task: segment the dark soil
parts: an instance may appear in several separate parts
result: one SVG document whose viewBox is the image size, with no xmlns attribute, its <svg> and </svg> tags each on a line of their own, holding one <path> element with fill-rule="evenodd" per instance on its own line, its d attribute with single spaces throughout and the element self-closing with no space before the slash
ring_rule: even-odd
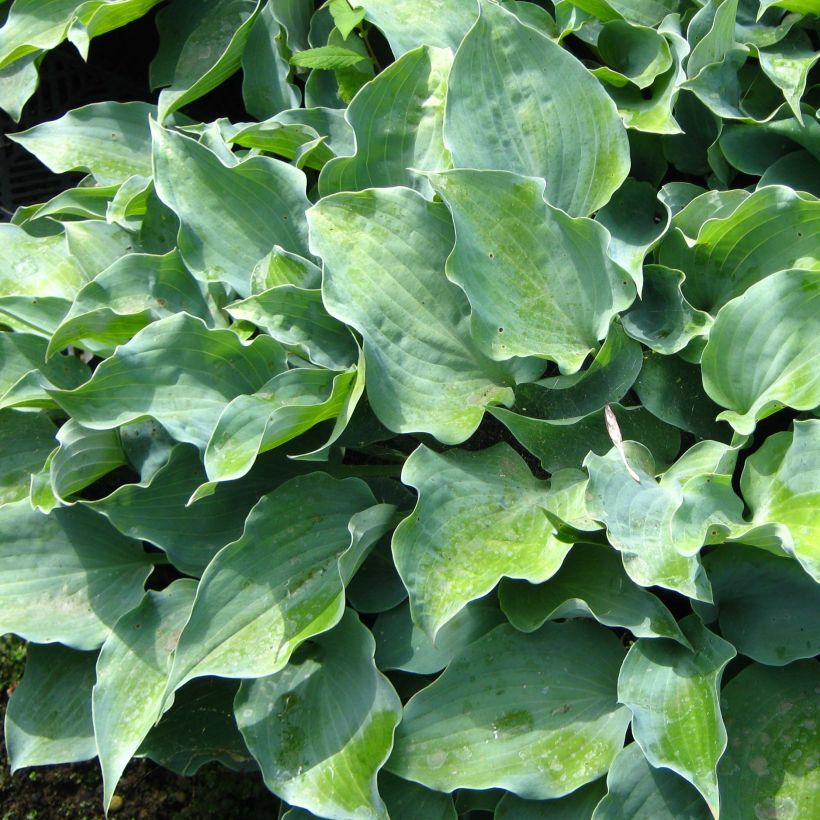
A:
<svg viewBox="0 0 820 820">
<path fill-rule="evenodd" d="M 245 818 L 252 820 L 278 817 L 280 803 L 265 787 L 259 774 L 238 774 L 217 765 L 204 766 L 194 777 L 181 777 L 147 760 L 134 760 L 127 769 L 116 791 L 122 803 L 109 817 L 125 820 L 201 820 L 210 816 L 226 820 Z M 0 730 L 0 820 L 102 820 L 102 782 L 97 762 L 24 769 L 10 775 L 3 736 Z M 8 698 L 22 675 L 26 648 L 21 641 L 8 636 L 0 638 L 0 725 L 4 718 Z"/>
</svg>

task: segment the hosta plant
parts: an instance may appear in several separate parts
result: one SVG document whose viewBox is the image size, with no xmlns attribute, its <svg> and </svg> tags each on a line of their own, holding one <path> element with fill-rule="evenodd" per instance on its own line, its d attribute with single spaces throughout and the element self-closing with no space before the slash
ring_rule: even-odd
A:
<svg viewBox="0 0 820 820">
<path fill-rule="evenodd" d="M 12 768 L 99 758 L 107 809 L 129 759 L 142 755 L 184 774 L 210 761 L 261 773 L 288 818 L 388 818 L 699 818 L 807 820 L 820 814 L 817 719 L 820 583 L 820 102 L 817 0 L 329 0 L 13 0 L 0 30 L 0 103 L 15 118 L 34 91 L 45 54 L 67 38 L 86 56 L 92 39 L 150 12 L 160 35 L 149 78 L 154 102 L 96 102 L 9 136 L 54 171 L 86 174 L 52 200 L 19 208 L 0 233 L 0 630 L 28 640 L 27 672 L 8 705 L 5 730 Z M 197 122 L 185 110 L 240 71 L 244 119 Z"/>
</svg>

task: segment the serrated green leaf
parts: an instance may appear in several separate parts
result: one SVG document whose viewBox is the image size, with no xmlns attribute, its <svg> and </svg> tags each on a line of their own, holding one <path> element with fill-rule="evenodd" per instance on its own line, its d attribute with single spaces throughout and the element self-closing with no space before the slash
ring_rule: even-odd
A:
<svg viewBox="0 0 820 820">
<path fill-rule="evenodd" d="M 420 47 L 404 55 L 375 78 L 352 101 L 345 115 L 355 134 L 356 148 L 354 156 L 333 158 L 322 170 L 319 181 L 319 190 L 322 196 L 340 191 L 397 185 L 412 187 L 426 195 L 430 195 L 430 185 L 420 172 L 442 170 L 451 166 L 450 152 L 445 148 L 442 133 L 447 82 L 453 57 L 449 50 Z"/>
<path fill-rule="evenodd" d="M 543 180 L 528 179 L 508 172 L 459 169 L 429 176 L 432 185 L 448 206 L 455 225 L 456 241 L 446 267 L 448 277 L 464 290 L 472 308 L 471 333 L 484 354 L 496 360 L 535 355 L 555 361 L 563 372 L 574 373 L 607 332 L 612 318 L 634 300 L 634 286 L 627 274 L 606 255 L 609 238 L 599 225 L 587 219 L 572 219 L 546 201 L 549 195 Z M 499 230 L 498 214 L 504 213 L 503 232 Z"/>
<path fill-rule="evenodd" d="M 319 422 L 337 417 L 345 404 L 357 374 L 352 368 L 342 373 L 320 369 L 296 368 L 280 374 L 272 379 L 254 394 L 237 396 L 223 410 L 214 428 L 205 451 L 204 460 L 209 481 L 226 481 L 238 479 L 249 471 L 258 455 L 296 437 Z"/>
<path fill-rule="evenodd" d="M 347 38 L 352 31 L 361 23 L 365 15 L 365 9 L 361 8 L 352 8 L 348 0 L 330 0 L 327 4 L 336 27 L 339 31 L 343 38 Z"/>
<path fill-rule="evenodd" d="M 324 260 L 322 296 L 329 313 L 362 333 L 368 372 L 367 394 L 377 417 L 394 432 L 426 431 L 449 444 L 467 439 L 481 422 L 485 404 L 511 401 L 516 376 L 524 381 L 542 369 L 537 362 L 494 363 L 479 352 L 469 333 L 469 306 L 461 291 L 443 276 L 444 264 L 453 242 L 452 224 L 445 206 L 428 202 L 414 192 L 400 187 L 338 194 L 323 199 L 308 212 L 312 247 Z"/>
<path fill-rule="evenodd" d="M 118 345 L 127 343 L 136 333 L 151 322 L 183 311 L 200 318 L 209 326 L 213 326 L 213 320 L 201 286 L 191 275 L 184 266 L 178 252 L 173 251 L 165 255 L 127 254 L 119 259 L 79 291 L 72 305 L 51 338 L 48 351 L 49 355 L 70 345 L 110 354 Z"/>
<path fill-rule="evenodd" d="M 810 817 L 817 812 L 820 789 L 816 759 L 820 750 L 816 731 L 818 678 L 816 661 L 801 661 L 782 668 L 772 668 L 751 664 L 728 683 L 722 694 L 723 711 L 729 736 L 729 744 L 718 768 L 722 805 L 721 817 L 725 820 L 744 820 L 751 815 Z"/>
<path fill-rule="evenodd" d="M 360 558 L 391 525 L 393 508 L 387 504 L 370 508 L 375 500 L 366 485 L 356 478 L 339 481 L 317 472 L 290 480 L 260 500 L 249 514 L 242 537 L 219 552 L 203 574 L 190 618 L 180 638 L 167 691 L 168 695 L 188 680 L 210 674 L 226 677 L 257 678 L 282 670 L 296 647 L 306 639 L 332 628 L 341 618 L 344 606 L 343 588 Z"/>
<path fill-rule="evenodd" d="M 528 632 L 538 629 L 545 621 L 571 617 L 592 617 L 606 626 L 627 628 L 636 637 L 667 637 L 686 645 L 687 642 L 670 612 L 658 598 L 633 583 L 626 574 L 618 555 L 609 548 L 577 543 L 569 553 L 558 572 L 546 582 L 537 586 L 504 578 L 499 589 L 499 599 L 504 613 L 517 629 Z"/>
<path fill-rule="evenodd" d="M 820 403 L 820 315 L 817 306 L 820 295 L 820 271 L 782 270 L 754 284 L 742 295 L 730 301 L 719 311 L 703 353 L 702 366 L 703 385 L 708 395 L 720 405 L 729 409 L 720 413 L 717 418 L 727 421 L 741 434 L 752 433 L 758 421 L 787 406 L 797 409 L 811 409 Z"/>
<path fill-rule="evenodd" d="M 315 364 L 334 370 L 344 370 L 357 362 L 357 344 L 346 326 L 328 314 L 323 304 L 320 289 L 308 289 L 288 284 L 282 284 L 262 291 L 245 299 L 226 306 L 226 311 L 234 318 L 251 322 L 262 328 L 283 345 L 295 349 Z M 277 265 L 278 270 L 270 270 L 274 265 L 269 265 L 265 275 L 268 280 L 279 275 L 284 265 Z M 280 260 L 287 258 L 279 255 Z"/>
<path fill-rule="evenodd" d="M 177 214 L 181 223 L 178 239 L 180 252 L 189 269 L 204 281 L 223 281 L 237 290 L 241 297 L 250 295 L 249 278 L 254 265 L 276 245 L 303 256 L 307 255 L 307 230 L 304 220 L 304 211 L 309 205 L 305 195 L 305 177 L 301 171 L 272 158 L 252 157 L 232 167 L 226 167 L 212 152 L 192 139 L 154 125 L 154 158 L 157 192 L 162 201 Z"/>
<path fill-rule="evenodd" d="M 5 716 L 5 735 L 11 772 L 29 766 L 84 761 L 97 756 L 91 706 L 91 692 L 95 677 L 96 652 L 80 652 L 58 644 L 42 645 L 32 643 L 27 646 L 25 671 L 22 680 L 11 695 Z"/>
<path fill-rule="evenodd" d="M 745 546 L 725 544 L 719 547 L 703 559 L 712 586 L 715 610 L 696 602 L 694 609 L 707 624 L 718 618 L 722 635 L 736 647 L 738 652 L 770 666 L 781 666 L 802 658 L 811 658 L 820 653 L 820 589 L 796 562 Z"/>
<path fill-rule="evenodd" d="M 525 635 L 506 625 L 499 626 L 459 654 L 437 680 L 410 700 L 396 734 L 395 749 L 387 765 L 389 771 L 439 790 L 502 787 L 522 797 L 538 799 L 560 797 L 604 774 L 622 743 L 629 711 L 616 703 L 615 680 L 624 651 L 615 637 L 597 624 L 572 622 L 563 624 L 546 624 L 540 631 Z M 591 669 L 587 661 L 592 656 L 597 660 Z"/>
<path fill-rule="evenodd" d="M 524 24 L 503 8 L 481 0 L 481 16 L 459 46 L 450 76 L 445 125 L 445 143 L 452 153 L 454 165 L 459 168 L 503 169 L 527 176 L 543 177 L 546 182 L 546 200 L 574 216 L 586 216 L 606 203 L 626 178 L 629 168 L 629 149 L 625 131 L 611 99 L 579 61 L 546 36 Z M 580 97 L 586 101 L 581 109 L 575 103 Z M 550 77 L 561 76 L 561 83 L 550 82 Z M 491 64 L 485 60 L 488 53 L 495 55 Z"/>
<path fill-rule="evenodd" d="M 752 512 L 752 531 L 743 535 L 742 540 L 765 547 L 772 541 L 795 557 L 814 580 L 820 584 L 820 558 L 817 509 L 820 466 L 820 420 L 795 421 L 794 433 L 784 432 L 770 436 L 759 450 L 748 459 L 741 477 L 741 491 Z"/>
<path fill-rule="evenodd" d="M 49 394 L 82 425 L 95 429 L 111 429 L 127 422 L 152 417 L 162 424 L 176 440 L 194 444 L 204 449 L 223 409 L 238 395 L 253 393 L 285 368 L 284 351 L 273 339 L 264 335 L 245 345 L 232 331 L 225 329 L 211 330 L 201 321 L 183 312 L 148 325 L 98 367 L 89 381 L 74 390 L 50 390 Z"/>
<path fill-rule="evenodd" d="M 646 759 L 638 743 L 631 743 L 618 753 L 611 766 L 606 780 L 607 792 L 592 814 L 592 820 L 621 820 L 626 817 L 632 820 L 709 820 L 712 815 L 700 794 L 685 780 L 666 768 L 654 768 Z"/>
<path fill-rule="evenodd" d="M 27 130 L 10 136 L 12 140 L 26 148 L 55 173 L 77 170 L 90 172 L 101 186 L 121 183 L 133 175 L 151 176 L 151 136 L 148 118 L 156 112 L 155 106 L 140 102 L 101 102 L 72 110 L 56 120 L 39 124 Z"/>
<path fill-rule="evenodd" d="M 45 643 L 61 642 L 76 649 L 92 649 L 101 645 L 117 619 L 139 602 L 143 593 L 143 585 L 150 572 L 150 562 L 139 543 L 121 535 L 102 517 L 87 509 L 76 507 L 55 510 L 47 516 L 33 510 L 27 499 L 0 507 L 0 633 L 14 632 L 27 640 Z"/>
<path fill-rule="evenodd" d="M 140 747 L 138 753 L 183 776 L 193 776 L 204 764 L 215 761 L 237 771 L 251 771 L 256 769 L 255 762 L 248 751 L 234 719 L 233 704 L 239 685 L 238 681 L 216 678 L 202 678 L 194 680 L 175 693 L 174 704 L 151 730 Z"/>
<path fill-rule="evenodd" d="M 582 494 L 584 489 L 581 472 L 573 476 L 559 492 L 549 491 L 547 483 L 534 479 L 524 461 L 504 442 L 480 453 L 451 450 L 441 455 L 421 445 L 405 463 L 401 480 L 419 490 L 419 500 L 412 514 L 398 526 L 392 540 L 395 565 L 409 593 L 413 621 L 431 638 L 469 602 L 487 594 L 503 576 L 522 578 L 535 583 L 546 580 L 557 571 L 571 546 L 554 538 L 554 527 L 546 513 L 546 509 L 571 524 L 583 516 Z"/>
<path fill-rule="evenodd" d="M 393 745 L 393 732 L 401 717 L 401 702 L 390 684 L 373 663 L 374 641 L 351 610 L 346 610 L 335 628 L 304 647 L 283 670 L 271 676 L 242 683 L 235 704 L 237 722 L 252 753 L 259 762 L 268 787 L 287 801 L 331 818 L 362 817 L 387 819 L 388 814 L 377 789 L 376 774 L 387 758 Z"/>
<path fill-rule="evenodd" d="M 409 607 L 404 605 L 380 614 L 372 627 L 373 635 L 376 641 L 376 664 L 381 671 L 396 669 L 421 675 L 439 672 L 466 646 L 503 621 L 503 615 L 492 601 L 474 601 L 466 606 L 437 632 L 435 644 L 412 620 Z"/>
<path fill-rule="evenodd" d="M 324 70 L 336 70 L 350 67 L 368 59 L 363 55 L 350 49 L 332 45 L 308 49 L 294 54 L 290 60 L 291 65 L 306 68 Z"/>
<path fill-rule="evenodd" d="M 737 654 L 733 646 L 707 630 L 695 616 L 689 616 L 679 624 L 695 652 L 670 641 L 639 639 L 627 654 L 618 680 L 618 699 L 632 711 L 632 730 L 636 741 L 652 765 L 671 769 L 693 784 L 703 796 L 715 818 L 721 815 L 716 766 L 726 747 L 726 733 L 720 713 L 719 696 L 720 678 L 725 665 Z"/>
<path fill-rule="evenodd" d="M 580 468 L 587 454 L 591 452 L 603 455 L 609 451 L 612 445 L 611 438 L 607 432 L 603 409 L 568 424 L 563 422 L 529 418 L 501 408 L 488 408 L 488 412 L 504 424 L 507 428 L 526 449 L 538 458 L 544 470 L 551 472 L 566 468 Z M 652 454 L 658 469 L 662 469 L 673 461 L 680 449 L 680 435 L 673 427 L 661 421 L 643 407 L 624 407 L 614 403 L 611 408 L 625 439 L 641 442 Z"/>
<path fill-rule="evenodd" d="M 97 677 L 92 696 L 94 731 L 104 782 L 103 807 L 108 812 L 114 791 L 127 764 L 160 716 L 163 697 L 173 654 L 180 633 L 190 613 L 196 589 L 196 582 L 189 579 L 178 579 L 161 592 L 148 592 L 139 605 L 119 619 L 103 645 L 97 663 Z"/>
<path fill-rule="evenodd" d="M 43 413 L 21 412 L 9 409 L 0 411 L 0 506 L 26 498 L 29 492 L 29 482 L 31 474 L 40 470 L 49 454 L 54 448 L 56 428 L 51 420 Z"/>
</svg>

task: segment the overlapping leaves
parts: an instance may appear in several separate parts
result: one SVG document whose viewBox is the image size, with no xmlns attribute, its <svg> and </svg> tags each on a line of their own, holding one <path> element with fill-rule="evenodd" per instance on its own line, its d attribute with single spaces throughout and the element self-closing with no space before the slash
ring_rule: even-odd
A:
<svg viewBox="0 0 820 820">
<path fill-rule="evenodd" d="M 820 158 L 817 118 L 817 8 L 799 0 L 382 1 L 172 0 L 156 12 L 160 46 L 149 71 L 156 102 L 95 102 L 11 136 L 53 171 L 87 173 L 74 188 L 16 211 L 0 238 L 0 629 L 30 641 L 27 672 L 7 708 L 6 735 L 13 768 L 100 757 L 106 809 L 129 758 L 139 753 L 186 774 L 210 760 L 260 772 L 292 816 L 340 818 L 454 817 L 481 809 L 501 818 L 811 817 L 818 812 L 812 700 L 817 690 L 820 348 L 819 314 Z M 152 10 L 154 0 L 14 0 L 0 29 L 0 106 L 16 117 L 35 90 L 42 56 L 67 38 L 87 56 L 91 40 Z M 241 69 L 241 98 L 252 122 L 194 122 L 184 114 Z"/>
</svg>

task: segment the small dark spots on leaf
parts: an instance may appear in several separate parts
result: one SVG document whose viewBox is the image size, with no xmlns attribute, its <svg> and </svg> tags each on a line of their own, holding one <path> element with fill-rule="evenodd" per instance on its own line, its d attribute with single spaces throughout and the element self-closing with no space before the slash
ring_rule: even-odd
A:
<svg viewBox="0 0 820 820">
<path fill-rule="evenodd" d="M 495 257 L 494 253 L 490 251 L 488 255 L 490 259 L 494 259 Z"/>
<path fill-rule="evenodd" d="M 116 133 L 112 132 L 111 135 L 111 139 L 115 141 L 118 139 L 116 138 L 118 138 Z"/>
<path fill-rule="evenodd" d="M 498 333 L 502 333 L 504 332 L 504 328 L 503 327 L 499 327 L 498 329 Z"/>
<path fill-rule="evenodd" d="M 167 304 L 166 300 L 163 298 L 160 297 L 156 300 L 159 305 L 164 306 Z"/>
<path fill-rule="evenodd" d="M 801 233 L 803 232 L 797 231 L 797 236 L 798 238 L 802 238 L 803 234 Z"/>
<path fill-rule="evenodd" d="M 284 221 L 287 221 L 288 220 L 288 216 L 287 215 L 283 215 L 283 217 L 282 217 Z"/>
</svg>

